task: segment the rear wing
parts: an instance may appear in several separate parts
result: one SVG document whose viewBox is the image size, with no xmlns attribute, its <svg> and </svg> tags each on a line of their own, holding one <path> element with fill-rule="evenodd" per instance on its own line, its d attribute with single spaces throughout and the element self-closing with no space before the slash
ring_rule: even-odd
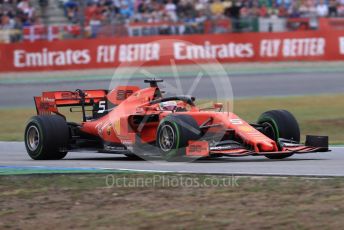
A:
<svg viewBox="0 0 344 230">
<path fill-rule="evenodd" d="M 41 96 L 35 96 L 34 98 L 36 109 L 38 115 L 51 115 L 52 113 L 60 115 L 66 117 L 58 111 L 58 107 L 62 107 L 81 106 L 83 115 L 83 120 L 86 121 L 85 112 L 85 106 L 94 106 L 97 108 L 97 112 L 93 116 L 98 117 L 106 114 L 108 107 L 108 103 L 114 106 L 118 105 L 129 97 L 141 88 L 134 86 L 118 86 L 117 88 L 109 92 L 103 89 L 93 90 L 82 90 L 78 89 L 75 91 L 59 91 L 43 92 Z"/>
<path fill-rule="evenodd" d="M 53 113 L 60 115 L 64 117 L 64 115 L 58 112 L 58 107 L 81 106 L 91 106 L 100 102 L 101 101 L 106 101 L 107 90 L 83 90 L 84 96 L 77 91 L 74 92 L 70 91 L 61 91 L 43 92 L 41 96 L 35 96 L 34 98 L 36 109 L 38 115 L 50 115 Z"/>
</svg>

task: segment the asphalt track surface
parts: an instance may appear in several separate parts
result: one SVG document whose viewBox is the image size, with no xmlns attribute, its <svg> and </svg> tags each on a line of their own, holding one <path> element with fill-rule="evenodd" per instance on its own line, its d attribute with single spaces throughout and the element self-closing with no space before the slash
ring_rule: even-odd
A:
<svg viewBox="0 0 344 230">
<path fill-rule="evenodd" d="M 105 154 L 88 152 L 70 152 L 64 160 L 41 161 L 35 161 L 29 158 L 25 150 L 24 142 L 0 142 L 0 166 L 26 167 L 30 166 L 41 167 L 49 167 L 54 168 L 58 167 L 73 168 L 87 168 L 102 169 L 125 170 L 141 171 L 160 172 L 194 173 L 217 174 L 240 175 L 249 175 L 304 176 L 344 176 L 344 147 L 331 147 L 332 152 L 304 154 L 294 155 L 288 159 L 280 160 L 270 160 L 264 157 L 250 157 L 222 158 L 207 160 L 200 160 L 188 163 L 176 163 L 166 162 L 158 159 L 154 162 L 138 160 L 131 160 L 122 155 Z"/>
<path fill-rule="evenodd" d="M 258 74 L 242 74 L 226 76 L 217 76 L 224 78 L 229 78 L 233 89 L 234 98 L 239 98 L 263 96 L 280 96 L 303 95 L 337 93 L 344 93 L 344 72 L 314 72 L 312 73 L 280 73 Z M 29 107 L 33 106 L 33 96 L 40 95 L 42 91 L 67 90 L 74 90 L 78 88 L 83 89 L 109 89 L 110 79 L 106 80 L 97 80 L 50 82 L 43 82 L 12 84 L 0 84 L 0 107 Z M 192 94 L 198 98 L 214 98 L 214 91 L 216 87 L 210 77 L 203 76 Z M 193 84 L 195 77 L 180 77 L 181 83 L 184 93 Z M 128 83 L 144 87 L 143 79 L 132 79 Z M 170 77 L 163 77 L 165 81 L 174 86 L 176 79 L 172 76 Z"/>
</svg>

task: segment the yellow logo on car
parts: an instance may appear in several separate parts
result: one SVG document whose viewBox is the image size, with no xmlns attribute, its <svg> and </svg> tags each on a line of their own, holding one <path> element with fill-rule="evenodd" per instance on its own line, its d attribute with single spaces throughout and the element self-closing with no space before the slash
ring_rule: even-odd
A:
<svg viewBox="0 0 344 230">
<path fill-rule="evenodd" d="M 111 123 L 107 128 L 107 135 L 111 135 L 111 127 L 112 129 L 111 125 Z"/>
<path fill-rule="evenodd" d="M 115 121 L 114 124 L 114 129 L 117 134 L 120 134 L 120 127 L 121 127 L 120 123 L 120 119 L 119 119 Z"/>
<path fill-rule="evenodd" d="M 245 132 L 249 132 L 254 130 L 252 127 L 248 126 L 241 126 L 240 125 L 239 130 Z"/>
</svg>

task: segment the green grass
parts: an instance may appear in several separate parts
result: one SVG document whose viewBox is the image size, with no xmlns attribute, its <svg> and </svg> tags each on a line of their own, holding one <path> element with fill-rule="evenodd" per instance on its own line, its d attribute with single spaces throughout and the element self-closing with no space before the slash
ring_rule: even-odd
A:
<svg viewBox="0 0 344 230">
<path fill-rule="evenodd" d="M 24 132 L 27 121 L 33 116 L 36 115 L 36 108 L 2 108 L 0 111 L 0 127 L 1 131 L 0 134 L 0 141 L 23 141 L 24 137 Z M 67 117 L 68 121 L 75 121 L 79 122 L 82 118 L 81 113 L 71 113 L 67 108 L 58 109 Z"/>
<path fill-rule="evenodd" d="M 299 123 L 303 140 L 304 140 L 306 134 L 321 135 L 329 135 L 331 144 L 344 144 L 344 94 L 336 94 L 334 95 L 325 95 L 303 96 L 281 97 L 268 98 L 266 97 L 259 97 L 251 99 L 240 99 L 234 101 L 233 110 L 237 115 L 249 122 L 255 122 L 259 116 L 259 115 L 268 110 L 277 109 L 285 109 L 291 112 L 295 116 Z"/>
<path fill-rule="evenodd" d="M 112 228 L 143 229 L 245 229 L 254 227 L 256 229 L 341 229 L 344 223 L 342 216 L 344 209 L 344 178 L 304 178 L 242 177 L 220 176 L 177 174 L 135 174 L 86 175 L 0 176 L 0 229 L 33 229 L 39 225 L 49 229 L 58 226 L 62 229 L 74 228 L 91 229 L 97 228 L 104 229 Z M 198 181 L 199 185 L 206 184 L 210 181 L 226 181 L 237 181 L 231 186 L 227 183 L 220 183 L 216 186 L 183 186 L 182 181 Z M 143 181 L 147 181 L 147 186 L 129 186 L 132 181 Z M 110 187 L 105 181 L 110 175 L 117 183 Z M 123 180 L 127 182 L 126 186 L 122 185 Z M 167 181 L 175 182 L 169 185 Z"/>
<path fill-rule="evenodd" d="M 299 122 L 303 137 L 305 134 L 326 135 L 330 136 L 330 144 L 344 144 L 344 134 L 343 130 L 344 126 L 344 94 L 337 94 L 335 95 L 300 96 L 287 97 L 265 98 L 241 99 L 234 101 L 234 112 L 244 119 L 251 122 L 255 122 L 259 115 L 265 111 L 273 109 L 286 109 L 293 113 Z M 8 109 L 0 109 L 0 128 L 1 126 L 0 140 L 7 141 L 19 141 L 23 140 L 23 134 L 26 122 L 31 116 L 35 114 L 35 109 L 14 108 Z M 68 113 L 68 117 L 75 121 L 81 118 L 80 112 L 72 114 Z M 68 112 L 64 109 L 64 113 Z"/>
</svg>

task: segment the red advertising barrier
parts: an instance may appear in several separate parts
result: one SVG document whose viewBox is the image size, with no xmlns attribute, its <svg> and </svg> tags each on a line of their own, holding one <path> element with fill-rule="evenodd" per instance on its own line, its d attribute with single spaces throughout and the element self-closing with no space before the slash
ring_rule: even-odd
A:
<svg viewBox="0 0 344 230">
<path fill-rule="evenodd" d="M 238 62 L 295 61 L 330 60 L 344 60 L 344 31 L 312 31 L 308 32 L 265 33 L 257 33 L 210 35 L 166 36 L 115 38 L 84 40 L 72 40 L 48 42 L 42 41 L 31 43 L 27 42 L 15 44 L 0 44 L 1 59 L 0 66 L 0 72 L 23 71 L 62 70 L 97 68 L 110 68 L 122 65 L 144 65 L 148 66 L 169 65 L 172 59 L 178 64 L 191 64 L 195 62 L 211 62 L 216 60 L 222 63 Z"/>
</svg>

